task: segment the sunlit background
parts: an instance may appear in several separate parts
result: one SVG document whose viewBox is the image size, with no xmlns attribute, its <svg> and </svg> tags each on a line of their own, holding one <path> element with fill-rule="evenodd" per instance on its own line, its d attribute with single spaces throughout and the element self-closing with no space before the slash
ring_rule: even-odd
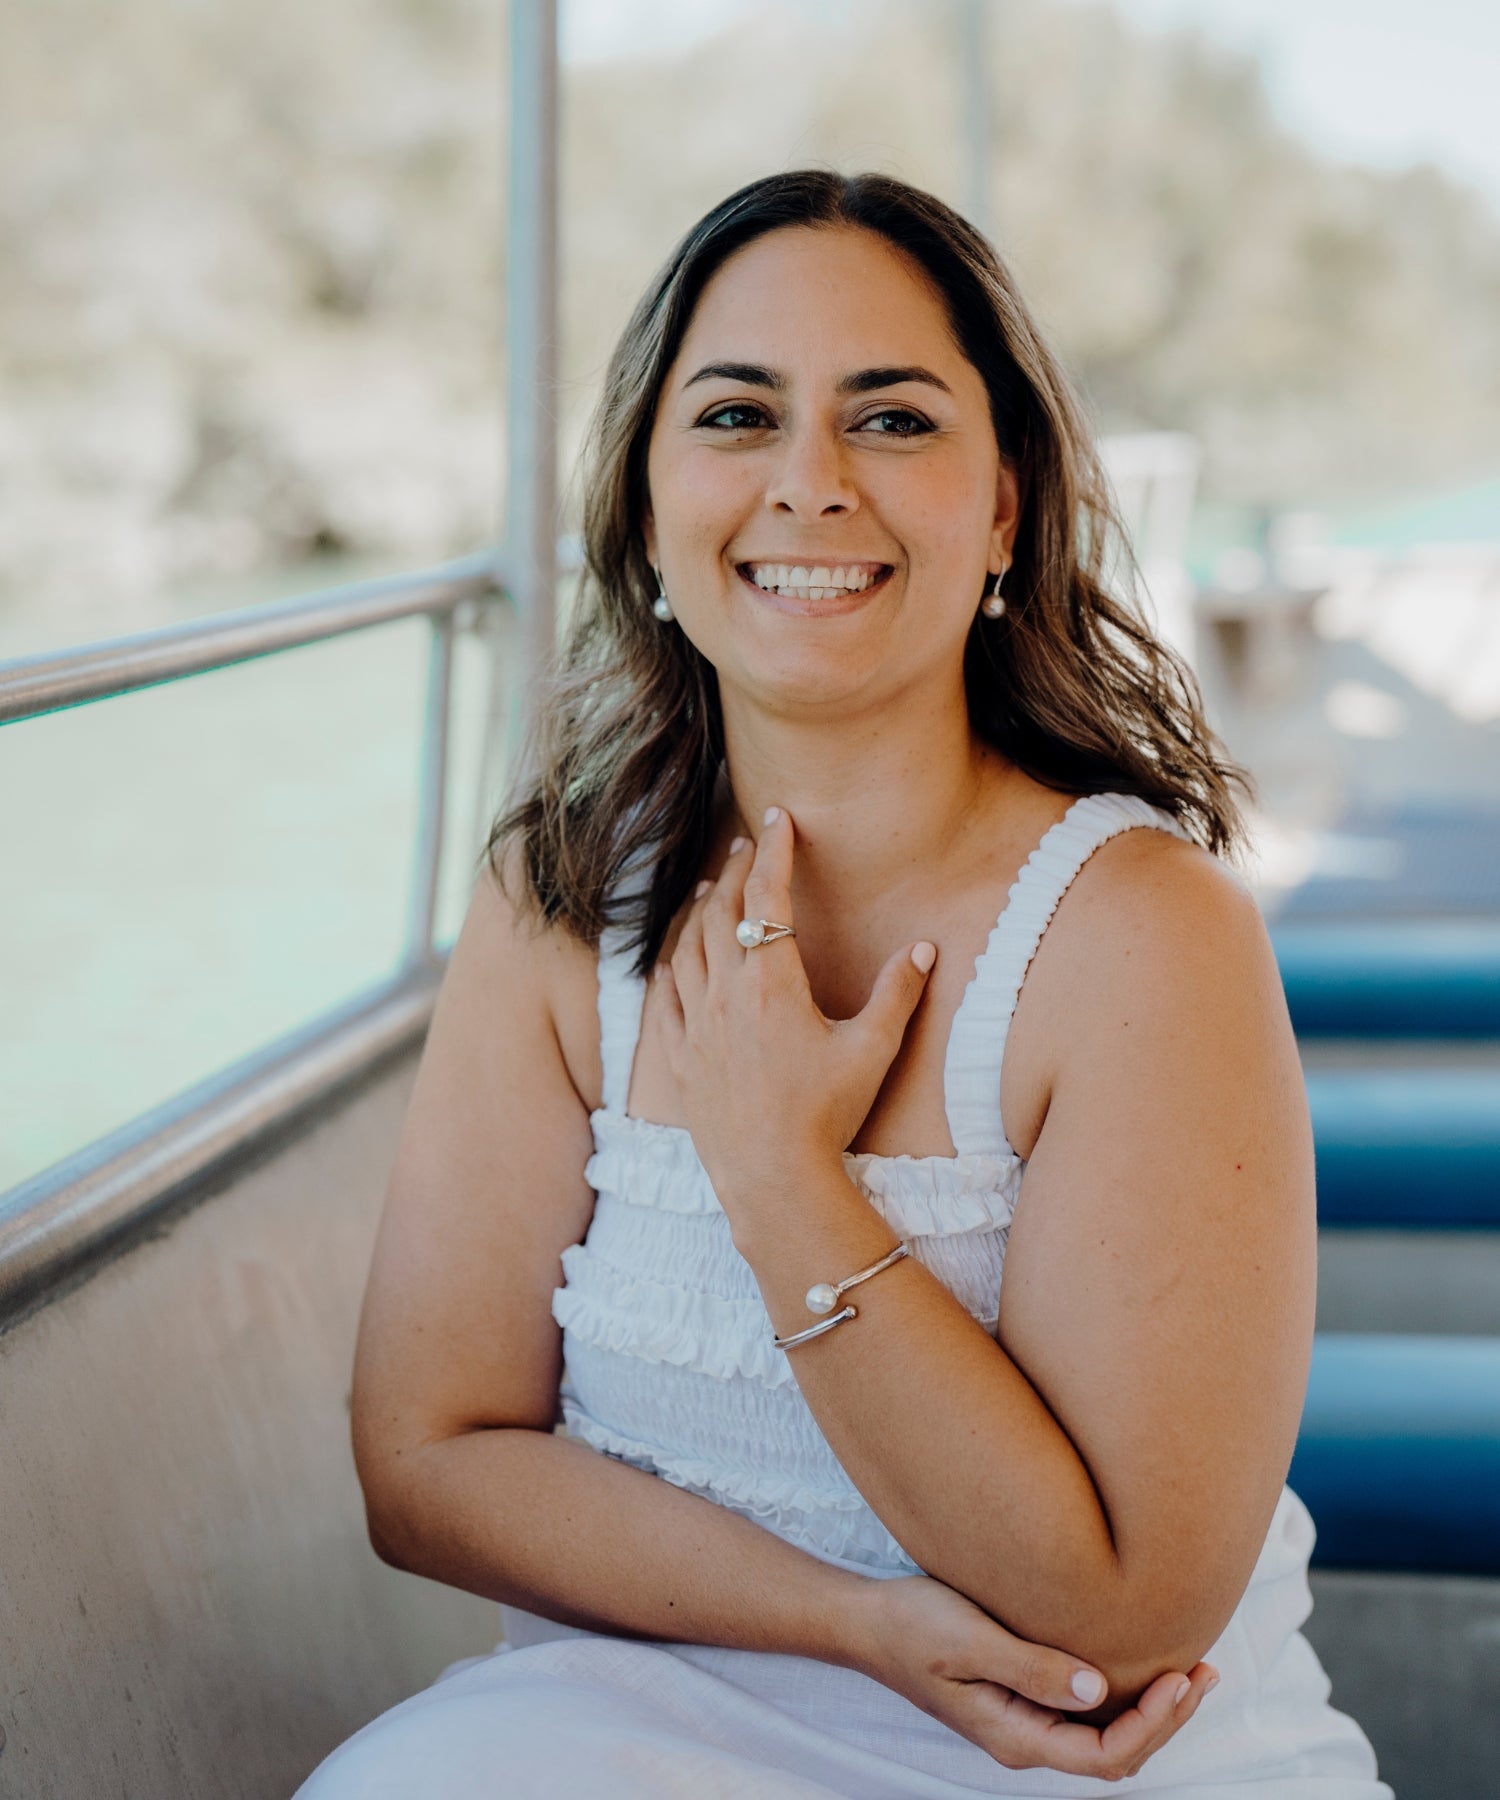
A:
<svg viewBox="0 0 1500 1800">
<path fill-rule="evenodd" d="M 609 348 L 647 276 L 693 218 L 744 179 L 809 162 L 894 171 L 971 211 L 992 234 L 1089 399 L 1168 630 L 1191 654 L 1220 729 L 1260 782 L 1255 879 L 1272 918 L 1500 914 L 1500 132 L 1500 10 L 1475 2 L 1374 0 L 996 0 L 985 10 L 938 3 L 568 0 L 563 9 L 562 530 L 577 525 L 570 469 Z M 495 539 L 504 477 L 505 9 L 489 0 L 226 0 L 213 7 L 29 0 L 7 15 L 0 101 L 0 660 L 469 552 Z M 380 978 L 400 951 L 414 823 L 426 636 L 403 624 L 0 732 L 0 1190 Z M 451 937 L 503 771 L 476 761 L 480 670 L 458 667 L 455 791 L 439 925 Z"/>
</svg>

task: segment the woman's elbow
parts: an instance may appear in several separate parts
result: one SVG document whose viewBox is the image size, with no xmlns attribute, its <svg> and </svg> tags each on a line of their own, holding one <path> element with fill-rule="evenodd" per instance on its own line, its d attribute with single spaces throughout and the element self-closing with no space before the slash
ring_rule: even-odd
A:
<svg viewBox="0 0 1500 1800">
<path fill-rule="evenodd" d="M 1201 1597 L 1174 1605 L 1164 1605 L 1158 1597 L 1143 1600 L 1138 1596 L 1125 1598 L 1087 1634 L 1089 1640 L 1069 1647 L 1099 1668 L 1108 1682 L 1109 1696 L 1099 1715 L 1113 1717 L 1135 1704 L 1145 1690 L 1165 1672 L 1190 1673 L 1219 1640 L 1234 1608 L 1205 1603 Z"/>
<path fill-rule="evenodd" d="M 398 1509 L 381 1483 L 361 1470 L 360 1477 L 363 1494 L 366 1531 L 370 1547 L 381 1562 L 395 1569 L 412 1572 L 406 1533 Z"/>
<path fill-rule="evenodd" d="M 362 1492 L 367 1538 L 376 1556 L 386 1565 L 404 1572 L 416 1572 L 412 1566 L 410 1486 L 416 1458 L 407 1453 L 410 1448 L 373 1429 L 356 1407 L 352 1432 L 354 1469 Z"/>
<path fill-rule="evenodd" d="M 386 1537 L 367 1510 L 366 1520 L 368 1541 L 374 1553 L 381 1562 L 392 1568 L 406 1572 L 410 1572 L 407 1564 L 390 1539 Z"/>
</svg>

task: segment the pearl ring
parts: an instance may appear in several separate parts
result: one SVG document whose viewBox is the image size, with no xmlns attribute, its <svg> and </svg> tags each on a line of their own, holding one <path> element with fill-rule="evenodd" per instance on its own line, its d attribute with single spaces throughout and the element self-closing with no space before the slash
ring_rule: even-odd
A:
<svg viewBox="0 0 1500 1800">
<path fill-rule="evenodd" d="M 745 918 L 737 925 L 735 935 L 740 945 L 748 950 L 775 941 L 780 938 L 795 936 L 795 928 L 789 925 L 777 923 L 763 919 L 753 919 Z"/>
</svg>

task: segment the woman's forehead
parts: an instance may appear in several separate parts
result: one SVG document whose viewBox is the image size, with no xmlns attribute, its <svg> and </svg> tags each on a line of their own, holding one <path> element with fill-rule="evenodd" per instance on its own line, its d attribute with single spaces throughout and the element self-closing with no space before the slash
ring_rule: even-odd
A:
<svg viewBox="0 0 1500 1800">
<path fill-rule="evenodd" d="M 848 369 L 921 364 L 945 373 L 967 363 L 953 338 L 945 305 L 933 284 L 916 263 L 879 235 L 860 228 L 795 226 L 769 232 L 733 254 L 706 284 L 686 331 L 671 375 L 679 387 L 703 365 L 720 362 L 754 363 L 783 371 L 792 378 L 798 370 L 845 373 Z"/>
</svg>

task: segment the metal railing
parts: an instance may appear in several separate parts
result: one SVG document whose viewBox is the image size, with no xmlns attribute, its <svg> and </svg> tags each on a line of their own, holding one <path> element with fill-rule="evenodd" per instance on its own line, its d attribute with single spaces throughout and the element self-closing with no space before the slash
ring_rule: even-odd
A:
<svg viewBox="0 0 1500 1800">
<path fill-rule="evenodd" d="M 507 374 L 504 551 L 405 576 L 355 584 L 99 644 L 0 664 L 0 723 L 25 719 L 423 613 L 432 621 L 417 830 L 404 952 L 391 980 L 0 1196 L 0 1330 L 177 1211 L 205 1197 L 337 1094 L 421 1040 L 444 966 L 432 943 L 444 826 L 450 703 L 455 642 L 460 631 L 514 616 L 516 655 L 506 658 L 493 646 L 485 737 L 485 767 L 502 731 L 514 750 L 520 714 L 514 684 L 541 670 L 554 643 L 556 574 L 557 0 L 512 0 L 510 10 L 506 361 Z"/>
<path fill-rule="evenodd" d="M 458 633 L 486 631 L 497 606 L 508 606 L 510 592 L 493 553 L 411 574 L 357 583 L 94 644 L 0 663 L 0 724 L 18 722 L 405 619 L 426 616 L 432 624 L 421 754 L 420 797 L 403 954 L 395 974 L 380 986 L 0 1196 L 0 1328 L 16 1317 L 225 1175 L 234 1161 L 357 1077 L 364 1076 L 417 1040 L 425 1028 L 444 963 L 433 940 L 444 831 L 453 661 Z M 502 692 L 518 672 L 491 655 L 489 728 L 515 720 L 514 696 Z"/>
</svg>

